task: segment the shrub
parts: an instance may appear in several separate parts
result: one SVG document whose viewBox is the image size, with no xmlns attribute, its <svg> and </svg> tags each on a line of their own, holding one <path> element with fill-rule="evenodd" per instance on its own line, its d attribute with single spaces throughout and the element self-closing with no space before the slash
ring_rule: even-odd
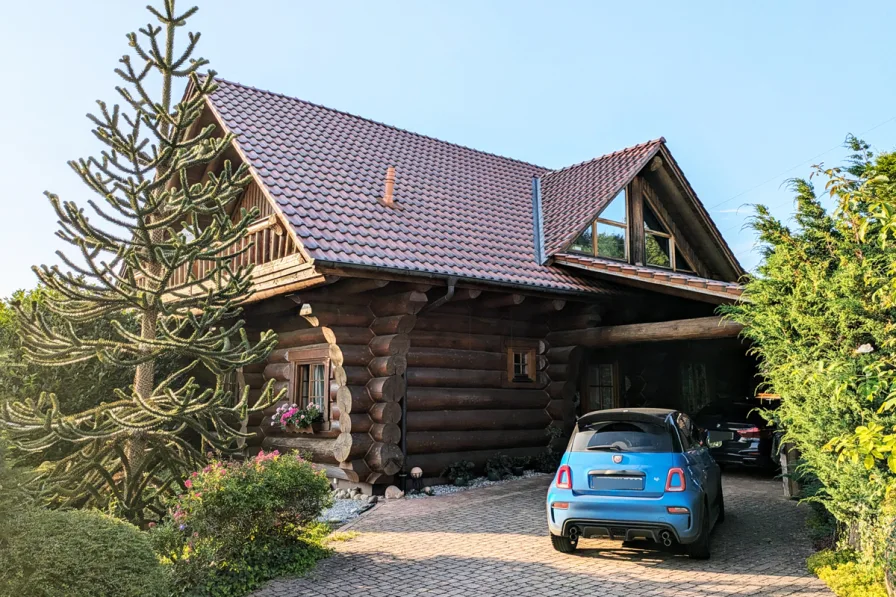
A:
<svg viewBox="0 0 896 597">
<path fill-rule="evenodd" d="M 512 476 L 511 465 L 512 460 L 509 456 L 502 454 L 497 454 L 486 461 L 485 467 L 488 478 L 493 481 L 503 479 Z"/>
<path fill-rule="evenodd" d="M 521 456 L 519 457 L 513 457 L 511 460 L 511 468 L 514 474 L 521 473 L 531 464 L 532 458 L 528 456 Z"/>
<path fill-rule="evenodd" d="M 458 486 L 466 486 L 474 476 L 475 464 L 465 460 L 461 460 L 452 463 L 442 471 L 441 476 L 445 477 Z"/>
<path fill-rule="evenodd" d="M 149 536 L 134 526 L 96 511 L 84 510 L 45 510 L 34 508 L 24 508 L 5 520 L 0 549 L 0 597 L 154 597 L 167 595 L 167 585 L 165 573 L 153 551 Z"/>
<path fill-rule="evenodd" d="M 156 549 L 168 567 L 174 594 L 204 596 L 234 596 L 246 594 L 268 580 L 279 576 L 302 574 L 330 552 L 321 545 L 326 529 L 314 521 L 331 502 L 329 483 L 324 474 L 315 470 L 298 455 L 281 455 L 274 451 L 244 462 L 214 461 L 186 481 L 187 491 L 172 501 L 169 520 L 151 532 Z"/>
<path fill-rule="evenodd" d="M 825 550 L 816 553 L 808 558 L 807 563 L 810 572 L 816 575 L 830 587 L 838 597 L 887 597 L 883 571 L 880 567 L 860 561 L 858 556 L 855 552 L 848 550 L 835 551 Z"/>
<path fill-rule="evenodd" d="M 553 425 L 546 428 L 545 433 L 549 440 L 545 450 L 537 455 L 535 459 L 535 469 L 540 472 L 547 473 L 555 473 L 558 467 L 564 451 L 562 439 L 564 433 L 562 428 Z"/>
</svg>

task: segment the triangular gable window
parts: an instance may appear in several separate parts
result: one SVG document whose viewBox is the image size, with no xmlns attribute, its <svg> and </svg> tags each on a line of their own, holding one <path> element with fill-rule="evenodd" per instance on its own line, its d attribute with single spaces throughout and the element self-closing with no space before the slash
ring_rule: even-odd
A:
<svg viewBox="0 0 896 597">
<path fill-rule="evenodd" d="M 647 201 L 644 201 L 644 227 L 645 257 L 646 265 L 672 269 L 679 271 L 690 272 L 694 271 L 676 244 L 675 239 L 668 228 L 656 214 Z"/>
<path fill-rule="evenodd" d="M 581 253 L 614 259 L 626 260 L 628 256 L 627 227 L 627 215 L 626 193 L 623 189 L 601 211 L 596 219 L 586 228 L 582 232 L 570 246 L 568 251 Z"/>
</svg>

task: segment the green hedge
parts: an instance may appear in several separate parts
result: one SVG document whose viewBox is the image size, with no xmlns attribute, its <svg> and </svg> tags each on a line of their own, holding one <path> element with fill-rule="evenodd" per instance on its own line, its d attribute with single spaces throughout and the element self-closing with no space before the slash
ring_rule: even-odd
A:
<svg viewBox="0 0 896 597">
<path fill-rule="evenodd" d="M 166 575 L 153 551 L 149 536 L 134 526 L 95 511 L 64 511 L 27 508 L 3 519 L 0 533 L 0 597 L 161 597 L 168 594 Z"/>
</svg>

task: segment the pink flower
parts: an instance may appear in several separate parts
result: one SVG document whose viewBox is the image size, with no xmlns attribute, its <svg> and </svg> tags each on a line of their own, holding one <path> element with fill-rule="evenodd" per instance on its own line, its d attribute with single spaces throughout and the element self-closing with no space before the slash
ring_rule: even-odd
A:
<svg viewBox="0 0 896 597">
<path fill-rule="evenodd" d="M 187 479 L 184 484 L 188 489 L 192 487 L 192 481 L 189 479 Z"/>
</svg>

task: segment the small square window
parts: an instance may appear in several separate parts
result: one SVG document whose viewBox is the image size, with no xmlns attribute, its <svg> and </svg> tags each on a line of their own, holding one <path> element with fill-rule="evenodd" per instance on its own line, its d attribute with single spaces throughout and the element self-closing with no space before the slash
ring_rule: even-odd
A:
<svg viewBox="0 0 896 597">
<path fill-rule="evenodd" d="M 508 351 L 508 373 L 509 381 L 516 383 L 535 382 L 535 358 L 534 349 L 520 348 L 510 348 Z"/>
</svg>

